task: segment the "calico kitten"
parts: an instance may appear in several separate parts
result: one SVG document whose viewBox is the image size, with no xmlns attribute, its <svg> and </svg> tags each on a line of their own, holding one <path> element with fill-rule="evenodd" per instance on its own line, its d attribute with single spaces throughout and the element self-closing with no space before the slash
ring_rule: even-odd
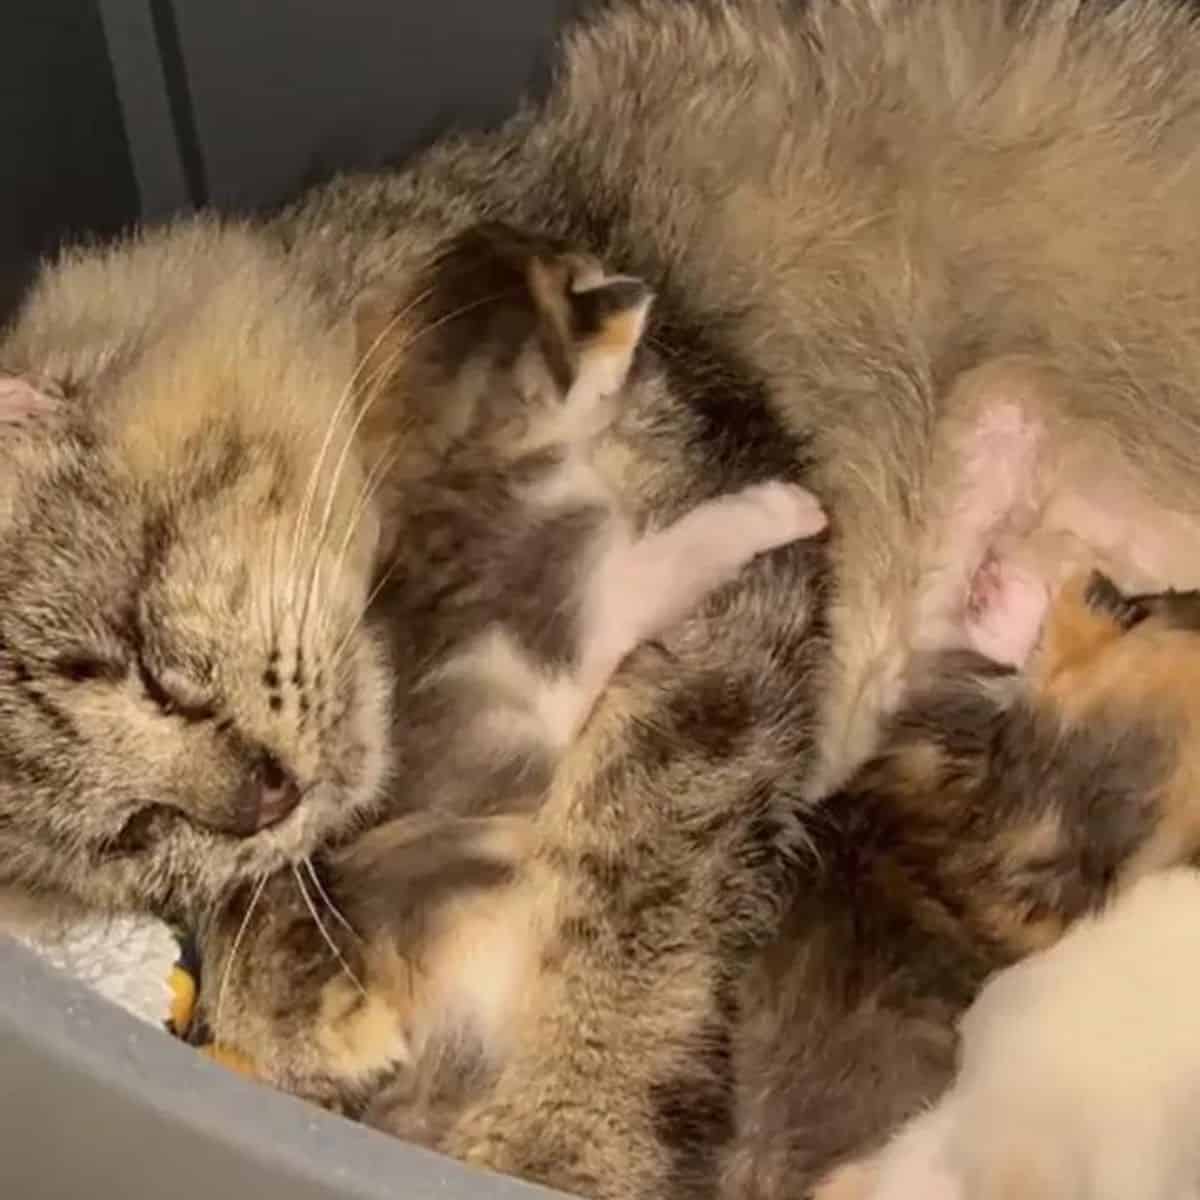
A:
<svg viewBox="0 0 1200 1200">
<path fill-rule="evenodd" d="M 772 1195 L 786 1170 L 800 1196 L 837 1160 L 866 1154 L 903 1121 L 940 1097 L 954 1075 L 957 1020 L 993 972 L 1056 943 L 1074 922 L 1099 912 L 1146 875 L 1190 861 L 1200 847 L 1192 748 L 1198 740 L 1191 674 L 1200 661 L 1200 592 L 1124 597 L 1104 575 L 1077 576 L 1053 601 L 1027 674 L 1020 675 L 965 651 L 936 656 L 916 676 L 912 697 L 890 722 L 878 755 L 824 807 L 813 829 L 820 866 L 803 886 L 791 917 L 792 954 L 759 973 L 758 1020 L 744 1026 L 740 1067 L 750 1096 L 756 1079 L 769 1087 L 775 1071 L 786 1077 L 793 1106 L 771 1113 L 756 1148 L 733 1164 L 732 1192 L 741 1196 Z M 822 1200 L 855 1194 L 867 1178 L 861 1167 L 849 1167 L 813 1194 Z"/>
<path fill-rule="evenodd" d="M 385 790 L 389 819 L 322 856 L 317 875 L 269 884 L 267 914 L 247 889 L 203 926 L 207 987 L 200 996 L 199 1033 L 261 1077 L 353 1112 L 376 1081 L 360 1064 L 401 1065 L 403 1088 L 421 1087 L 420 1120 L 427 1140 L 435 1096 L 503 1058 L 511 1012 L 538 976 L 537 959 L 554 939 L 536 926 L 532 890 L 542 833 L 535 821 L 556 770 L 618 666 L 640 645 L 663 635 L 758 555 L 822 531 L 826 518 L 811 493 L 797 485 L 767 481 L 706 501 L 662 527 L 637 529 L 593 461 L 594 450 L 620 415 L 620 391 L 642 333 L 650 296 L 637 280 L 607 276 L 596 262 L 498 227 L 480 227 L 445 246 L 410 295 L 374 297 L 361 325 L 365 363 L 377 360 L 389 377 L 367 418 L 373 449 L 391 464 L 379 503 L 386 551 L 373 620 L 389 639 L 393 669 L 394 768 Z M 428 335 L 419 350 L 400 360 L 391 347 L 409 342 L 388 313 L 412 319 L 415 304 Z M 290 891 L 297 932 L 283 937 L 293 969 L 266 969 L 288 906 L 278 890 Z M 341 921 L 323 946 L 303 894 L 314 887 Z M 296 977 L 297 939 L 306 936 L 327 964 Z M 400 1110 L 393 1102 L 386 1124 L 397 1129 Z M 483 302 L 459 304 L 464 286 Z M 373 1120 L 385 1121 L 376 1097 Z"/>
</svg>

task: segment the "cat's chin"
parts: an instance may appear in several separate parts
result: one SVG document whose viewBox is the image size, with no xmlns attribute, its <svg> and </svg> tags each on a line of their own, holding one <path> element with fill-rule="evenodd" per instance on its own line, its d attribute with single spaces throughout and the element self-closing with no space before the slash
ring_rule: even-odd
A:
<svg viewBox="0 0 1200 1200">
<path fill-rule="evenodd" d="M 276 824 L 245 836 L 204 824 L 177 809 L 156 803 L 143 807 L 127 819 L 121 829 L 95 850 L 92 870 L 85 874 L 60 875 L 62 886 L 86 906 L 163 913 L 217 902 L 234 888 L 300 866 L 323 847 L 365 825 L 379 805 L 378 780 L 372 775 L 353 788 L 325 782 L 310 788 L 298 807 Z"/>
</svg>

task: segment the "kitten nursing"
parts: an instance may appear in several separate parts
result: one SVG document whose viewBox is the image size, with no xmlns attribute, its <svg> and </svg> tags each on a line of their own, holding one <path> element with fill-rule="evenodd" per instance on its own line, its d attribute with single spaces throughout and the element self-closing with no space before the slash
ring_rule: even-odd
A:
<svg viewBox="0 0 1200 1200">
<path fill-rule="evenodd" d="M 1194 586 L 1200 415 L 1200 46 L 1191 12 L 1166 0 L 1015 0 L 616 0 L 572 30 L 551 92 L 492 133 L 439 143 L 402 170 L 338 179 L 252 226 L 198 219 L 48 265 L 0 349 L 0 884 L 90 906 L 193 916 L 205 934 L 204 1021 L 268 1081 L 387 1124 L 407 1103 L 380 1089 L 414 1080 L 415 1133 L 468 1161 L 597 1197 L 791 1197 L 872 1150 L 952 1079 L 955 1019 L 992 968 L 1045 943 L 1140 871 L 1186 857 L 1194 830 L 1183 794 L 1164 783 L 1176 743 L 1148 743 L 1142 718 L 1171 700 L 1165 674 L 1136 671 L 1143 710 L 1073 724 L 1069 757 L 1047 757 L 1070 705 L 1120 690 L 1103 669 L 1073 692 L 1038 672 L 1037 617 L 1066 570 L 1098 561 L 1122 593 Z M 693 514 L 727 532 L 730 512 L 746 514 L 745 541 L 704 540 L 699 573 L 630 610 L 608 567 L 659 570 L 637 547 L 681 547 Z M 421 1025 L 426 1001 L 467 962 L 485 998 L 459 1024 L 469 1077 L 421 1074 L 443 1031 Z M 1115 633 L 1100 591 L 1062 597 L 1080 629 L 1109 628 L 1112 655 L 1154 653 L 1162 612 Z M 977 658 L 920 658 L 962 643 L 1032 670 L 1028 681 Z M 830 537 L 791 541 L 819 521 L 790 486 L 811 486 L 831 515 Z M 482 932 L 456 957 L 458 919 Z"/>
<path fill-rule="evenodd" d="M 875 1159 L 844 1169 L 818 1193 L 819 1200 L 1056 1200 L 1068 1196 L 1101 1200 L 1190 1200 L 1200 1190 L 1200 1162 L 1195 1135 L 1200 1036 L 1191 1001 L 1197 989 L 1197 948 L 1200 943 L 1200 873 L 1189 866 L 1145 877 L 1103 915 L 1077 924 L 1058 945 L 1000 973 L 985 989 L 964 1020 L 962 1066 L 952 1089 L 932 1109 L 913 1120 Z"/>
</svg>

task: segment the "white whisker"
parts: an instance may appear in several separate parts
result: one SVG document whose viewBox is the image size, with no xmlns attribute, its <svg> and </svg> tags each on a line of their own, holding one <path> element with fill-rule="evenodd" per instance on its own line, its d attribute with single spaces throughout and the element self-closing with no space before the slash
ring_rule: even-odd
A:
<svg viewBox="0 0 1200 1200">
<path fill-rule="evenodd" d="M 398 459 L 398 452 L 392 452 L 379 458 L 368 474 L 347 524 L 347 529 L 332 568 L 332 578 L 336 580 L 340 574 L 354 536 L 367 512 L 371 503 L 383 485 L 388 472 Z M 329 619 L 328 613 L 320 627 L 322 634 L 327 630 Z"/>
<path fill-rule="evenodd" d="M 230 948 L 229 954 L 223 969 L 218 991 L 217 1005 L 212 1027 L 213 1040 L 219 1044 L 223 1010 L 228 986 L 236 957 L 249 927 L 250 922 L 268 881 L 268 876 L 264 875 L 257 884 L 253 892 L 245 913 Z"/>
<path fill-rule="evenodd" d="M 431 287 L 413 297 L 411 301 L 389 319 L 360 356 L 347 382 L 331 417 L 329 429 L 323 442 L 297 519 L 292 555 L 289 564 L 289 577 L 295 581 L 301 535 L 309 520 L 312 503 L 315 499 L 318 476 L 332 440 L 332 435 L 348 404 L 352 401 L 365 369 L 379 347 L 400 322 L 433 293 Z M 369 390 L 389 370 L 403 350 L 404 346 L 375 366 L 367 378 Z M 294 608 L 297 589 L 293 586 L 288 606 Z M 331 495 L 337 478 L 337 472 L 330 487 Z M 347 440 L 347 446 L 353 439 L 353 429 Z"/>
<path fill-rule="evenodd" d="M 357 374 L 357 370 L 344 389 L 330 417 L 326 433 L 311 471 L 297 516 L 293 533 L 292 551 L 289 560 L 288 576 L 292 583 L 288 608 L 294 608 L 296 597 L 295 581 L 302 533 L 308 523 L 312 504 L 315 499 L 321 471 L 330 445 L 346 407 L 352 401 L 354 384 Z"/>
<path fill-rule="evenodd" d="M 322 572 L 322 553 L 325 547 L 337 498 L 337 488 L 350 457 L 357 433 L 379 399 L 387 390 L 383 385 L 395 364 L 418 342 L 444 325 L 478 308 L 504 298 L 504 291 L 481 296 L 443 315 L 420 329 L 389 352 L 366 377 L 366 396 L 347 434 L 327 488 L 327 494 L 320 526 L 311 554 L 303 603 L 297 617 L 297 640 L 303 642 L 313 598 Z M 352 375 L 347 394 L 358 385 L 364 367 L 385 336 L 422 300 L 421 296 L 388 321 L 361 359 Z M 342 658 L 346 646 L 361 625 L 365 609 L 351 629 L 335 657 L 336 662 Z M 306 499 L 302 514 L 303 525 L 310 523 L 315 490 Z M 298 558 L 302 529 L 298 523 L 290 570 L 294 572 Z M 334 420 L 340 420 L 345 406 L 345 394 L 337 407 Z M 331 440 L 327 435 L 316 471 L 323 462 Z M 372 600 L 391 573 L 372 591 Z M 296 590 L 293 586 L 290 605 L 295 606 Z"/>
<path fill-rule="evenodd" d="M 353 447 L 356 435 L 377 401 L 386 389 L 381 386 L 394 364 L 418 342 L 444 325 L 482 306 L 503 298 L 503 292 L 480 297 L 445 314 L 421 329 L 393 350 L 368 377 L 368 393 L 348 431 L 328 486 L 326 500 L 320 526 L 311 556 L 311 565 L 307 573 L 308 581 L 302 608 L 297 621 L 298 637 L 303 638 L 314 591 L 320 572 L 320 558 L 329 534 L 331 520 L 337 497 L 337 488 Z M 396 314 L 373 341 L 371 349 L 362 359 L 353 376 L 355 384 L 363 367 L 383 337 L 396 325 L 402 314 Z M 304 519 L 306 523 L 312 511 L 306 511 Z M 339 403 L 339 418 L 343 406 Z"/>
<path fill-rule="evenodd" d="M 427 290 L 389 320 L 372 341 L 369 347 L 360 357 L 344 387 L 331 415 L 327 431 L 310 475 L 294 532 L 292 552 L 289 563 L 289 578 L 295 579 L 302 530 L 307 524 L 319 481 L 319 475 L 334 434 L 347 406 L 352 402 L 362 372 L 379 346 L 402 318 L 431 293 Z M 294 607 L 296 596 L 293 588 L 289 606 Z"/>
<path fill-rule="evenodd" d="M 352 623 L 335 650 L 331 661 L 335 669 L 339 666 L 351 648 L 352 640 L 361 628 L 374 601 L 393 576 L 399 560 L 394 558 L 392 564 L 374 586 L 364 602 L 358 615 Z"/>
<path fill-rule="evenodd" d="M 336 906 L 321 881 L 310 858 L 304 858 L 303 864 L 319 896 L 332 916 L 354 937 L 358 940 L 362 940 L 360 936 L 349 921 Z"/>
<path fill-rule="evenodd" d="M 292 863 L 292 873 L 306 906 L 319 932 L 338 962 L 342 970 L 362 996 L 367 996 L 366 989 L 352 970 L 321 920 L 318 912 L 310 897 L 298 868 Z"/>
<path fill-rule="evenodd" d="M 307 583 L 303 602 L 297 621 L 298 639 L 303 637 L 321 566 L 321 555 L 329 535 L 332 517 L 337 498 L 337 489 L 355 443 L 356 436 L 379 396 L 383 393 L 382 387 L 375 389 L 374 384 L 387 367 L 386 361 L 371 376 L 371 391 L 360 407 L 347 433 L 329 482 L 321 522 L 311 554 L 311 565 L 307 573 Z M 293 606 L 296 597 L 293 591 Z"/>
</svg>

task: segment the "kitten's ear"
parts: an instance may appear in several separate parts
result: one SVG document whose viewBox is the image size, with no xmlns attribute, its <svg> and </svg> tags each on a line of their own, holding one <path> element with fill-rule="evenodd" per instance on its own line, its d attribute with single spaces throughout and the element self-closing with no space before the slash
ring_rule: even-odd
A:
<svg viewBox="0 0 1200 1200">
<path fill-rule="evenodd" d="M 624 384 L 644 331 L 653 293 L 638 278 L 607 274 L 598 262 L 577 255 L 530 252 L 523 263 L 525 280 L 537 319 L 540 344 L 552 374 L 563 395 L 584 395 L 590 398 L 614 393 Z"/>
<path fill-rule="evenodd" d="M 12 374 L 0 371 L 0 437 L 7 428 L 36 426 L 59 413 L 62 402 L 62 392 L 50 382 L 25 375 Z"/>
<path fill-rule="evenodd" d="M 487 370 L 520 371 L 532 349 L 557 397 L 607 395 L 623 385 L 644 331 L 652 294 L 639 279 L 608 273 L 595 258 L 570 252 L 547 239 L 533 238 L 501 225 L 486 224 L 468 230 L 447 242 L 418 279 L 402 292 L 376 288 L 359 299 L 354 317 L 364 396 L 381 386 L 396 393 L 406 417 L 432 418 L 448 432 L 462 432 L 471 425 L 483 396 L 479 380 Z"/>
</svg>

